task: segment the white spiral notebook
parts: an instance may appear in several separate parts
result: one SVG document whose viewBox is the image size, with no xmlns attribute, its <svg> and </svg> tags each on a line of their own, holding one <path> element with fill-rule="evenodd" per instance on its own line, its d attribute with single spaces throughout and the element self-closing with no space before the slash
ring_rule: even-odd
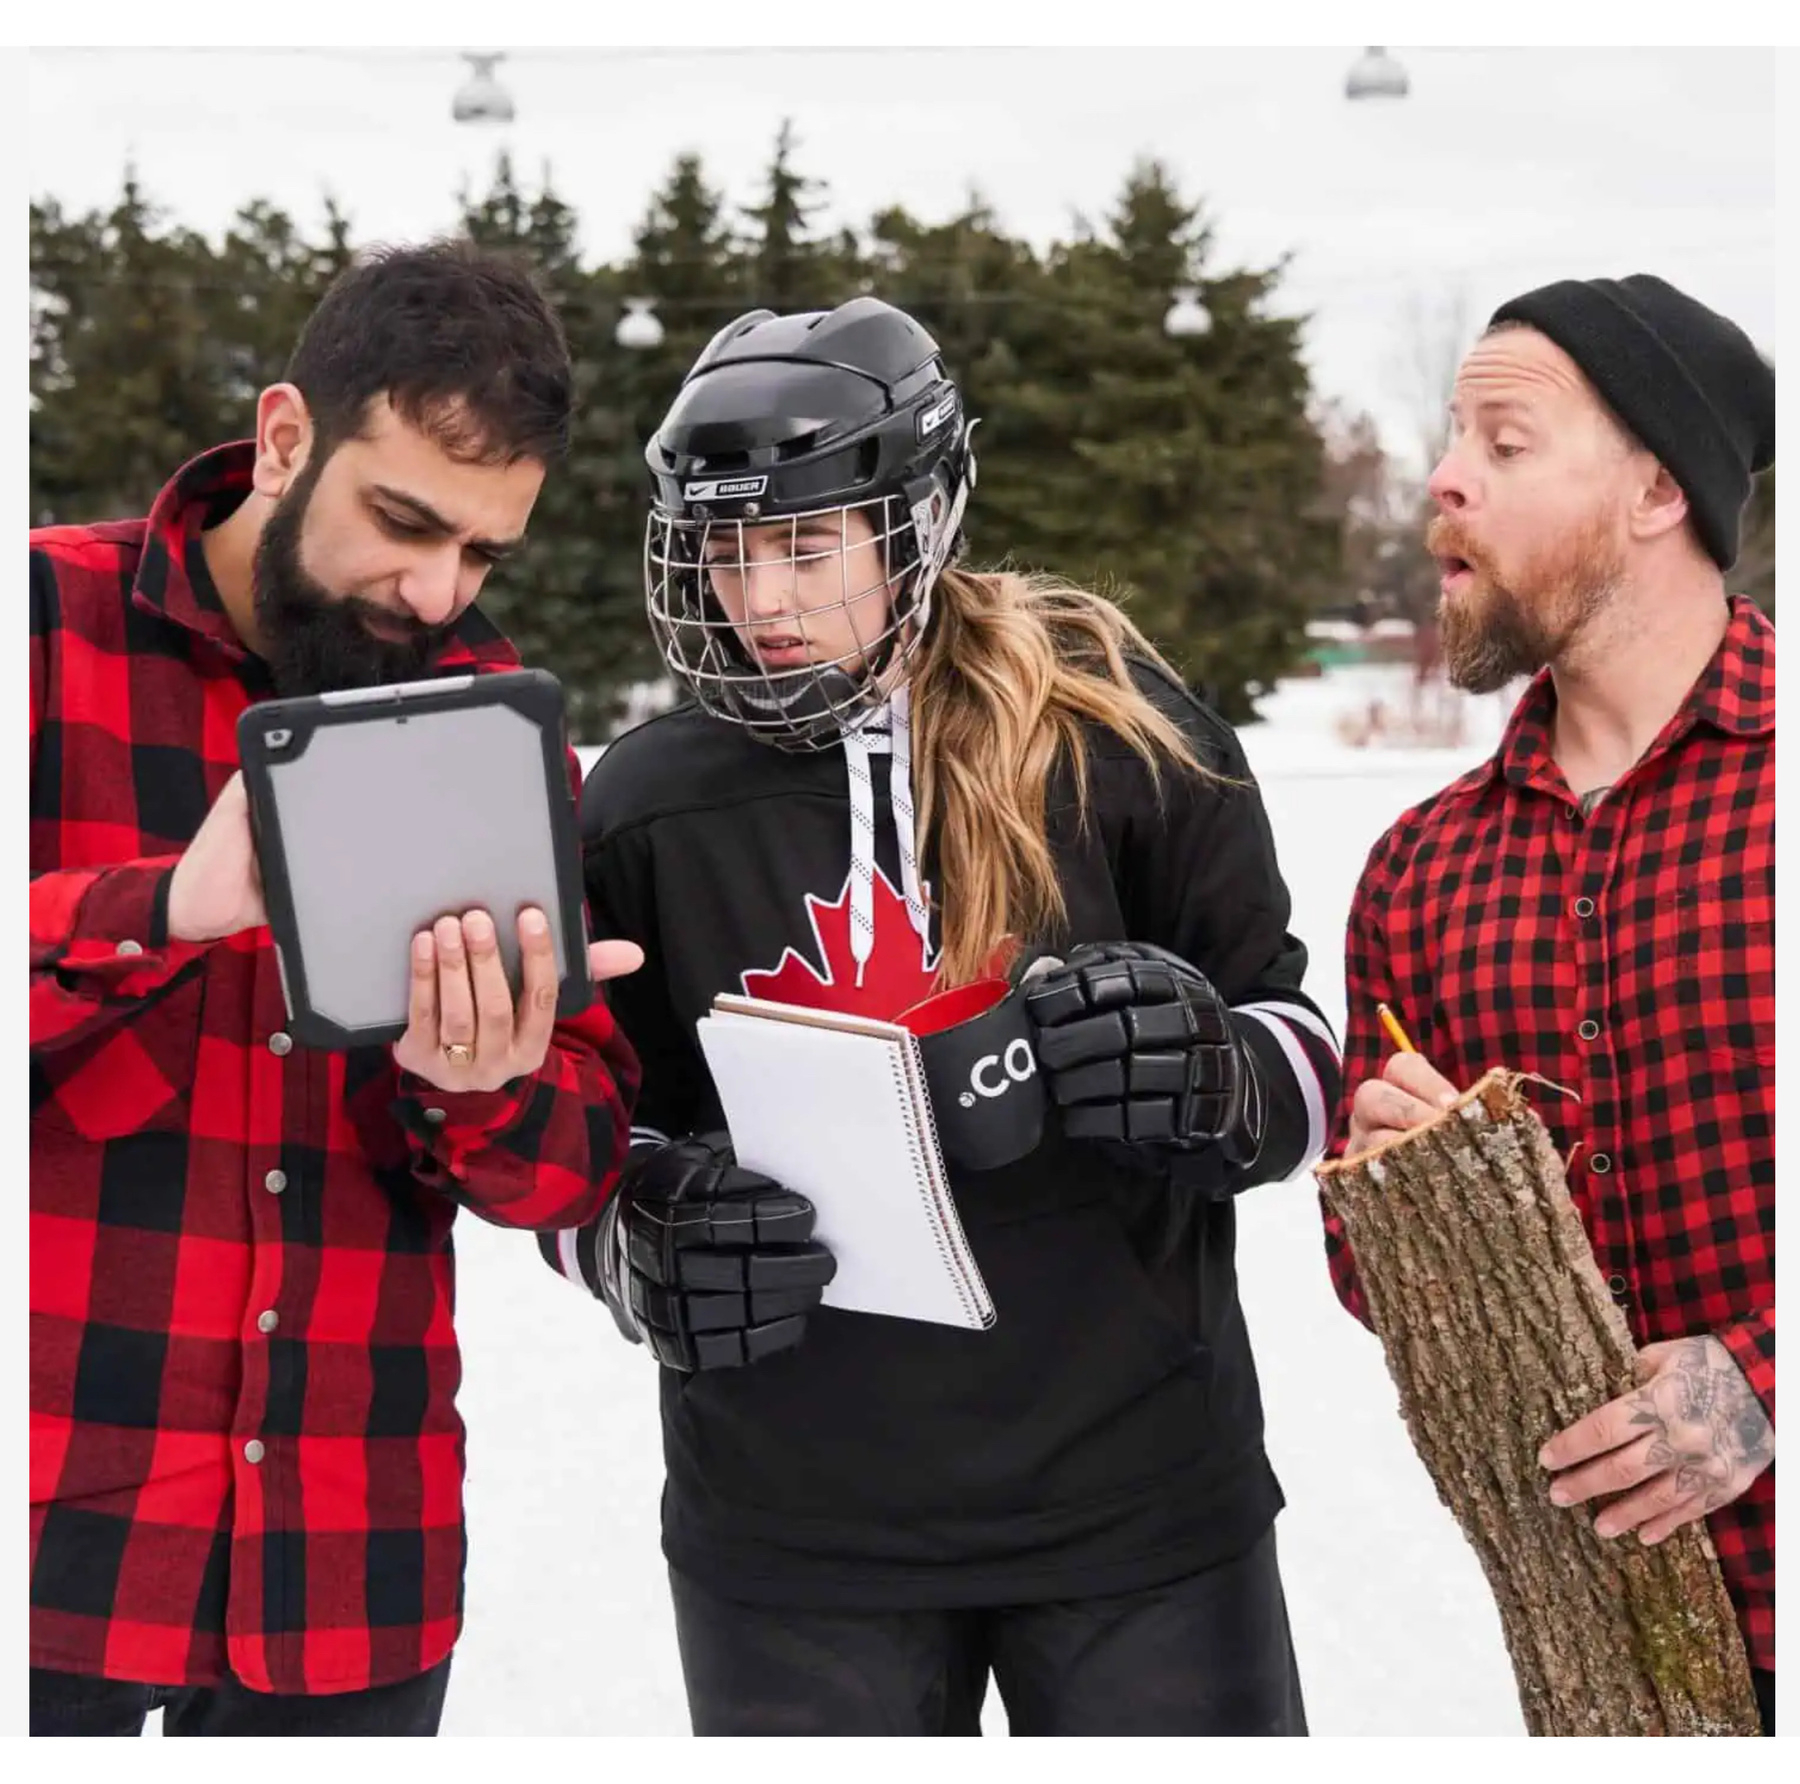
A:
<svg viewBox="0 0 1800 1784">
<path fill-rule="evenodd" d="M 816 1209 L 816 1235 L 837 1257 L 837 1273 L 822 1297 L 832 1307 L 976 1329 L 991 1327 L 995 1314 L 951 1197 L 915 1036 L 900 1026 L 871 1019 L 721 994 L 697 1029 L 740 1163 L 808 1197 Z"/>
</svg>

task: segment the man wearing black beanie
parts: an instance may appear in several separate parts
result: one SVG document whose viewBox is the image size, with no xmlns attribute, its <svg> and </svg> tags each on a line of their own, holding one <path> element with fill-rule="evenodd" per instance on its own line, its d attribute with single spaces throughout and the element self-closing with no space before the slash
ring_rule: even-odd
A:
<svg viewBox="0 0 1800 1784">
<path fill-rule="evenodd" d="M 1344 1100 L 1328 1156 L 1359 1153 L 1431 1118 L 1492 1065 L 1538 1074 L 1575 1094 L 1541 1103 L 1600 1268 L 1640 1347 L 1640 1386 L 1546 1439 L 1540 1455 L 1555 1504 L 1588 1504 L 1600 1537 L 1651 1543 L 1704 1518 L 1743 1632 L 1765 1733 L 1774 1730 L 1774 629 L 1750 600 L 1725 594 L 1752 477 L 1774 463 L 1775 372 L 1740 328 L 1658 277 L 1550 283 L 1501 306 L 1458 370 L 1451 443 L 1428 484 L 1437 509 L 1425 539 L 1440 568 L 1444 662 L 1455 685 L 1483 693 L 1531 676 L 1494 758 L 1400 818 L 1374 847 L 1353 903 L 1347 946 Z M 1341 1222 L 1326 1209 L 1327 1251 L 1339 1295 L 1359 1318 L 1368 1314 Z M 1379 1003 L 1391 1005 L 1419 1050 L 1386 1056 Z"/>
</svg>

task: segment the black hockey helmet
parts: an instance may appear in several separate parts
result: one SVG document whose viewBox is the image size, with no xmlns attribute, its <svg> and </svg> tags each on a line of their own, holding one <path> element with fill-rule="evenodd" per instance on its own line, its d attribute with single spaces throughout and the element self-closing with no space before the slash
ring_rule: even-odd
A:
<svg viewBox="0 0 1800 1784">
<path fill-rule="evenodd" d="M 961 399 L 931 335 L 912 316 L 866 295 L 832 310 L 784 316 L 755 310 L 721 329 L 699 357 L 645 451 L 653 490 L 646 540 L 646 593 L 650 621 L 669 669 L 706 709 L 788 747 L 824 747 L 881 705 L 929 623 L 931 588 L 961 546 L 961 520 L 975 471 Z M 885 619 L 864 644 L 862 664 L 853 671 L 829 663 L 769 671 L 744 651 L 716 599 L 702 560 L 745 562 L 744 529 L 864 509 L 880 549 L 886 582 L 857 590 L 842 589 L 846 609 L 886 590 Z"/>
</svg>

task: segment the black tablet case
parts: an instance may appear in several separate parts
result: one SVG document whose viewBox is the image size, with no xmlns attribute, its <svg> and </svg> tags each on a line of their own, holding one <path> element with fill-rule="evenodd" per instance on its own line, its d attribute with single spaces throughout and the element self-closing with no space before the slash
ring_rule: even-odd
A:
<svg viewBox="0 0 1800 1784">
<path fill-rule="evenodd" d="M 576 1014 L 593 1000 L 586 956 L 588 932 L 561 685 L 544 671 L 519 670 L 256 703 L 239 716 L 238 737 L 270 925 L 280 960 L 293 1037 L 304 1046 L 339 1049 L 394 1041 L 406 1030 L 410 937 L 442 916 L 481 907 L 492 915 L 515 996 L 520 983 L 516 915 L 527 903 L 542 907 L 551 925 L 560 977 L 558 1017 Z"/>
</svg>

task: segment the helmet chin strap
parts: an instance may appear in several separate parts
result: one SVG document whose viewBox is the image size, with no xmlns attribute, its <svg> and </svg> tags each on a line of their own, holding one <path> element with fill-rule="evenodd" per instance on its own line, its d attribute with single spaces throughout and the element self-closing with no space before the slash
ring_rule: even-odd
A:
<svg viewBox="0 0 1800 1784">
<path fill-rule="evenodd" d="M 867 664 L 861 672 L 859 684 L 878 695 L 884 703 L 892 698 L 897 688 L 903 685 L 911 640 L 921 629 L 915 615 L 909 614 L 890 634 L 883 645 L 880 662 Z"/>
</svg>

